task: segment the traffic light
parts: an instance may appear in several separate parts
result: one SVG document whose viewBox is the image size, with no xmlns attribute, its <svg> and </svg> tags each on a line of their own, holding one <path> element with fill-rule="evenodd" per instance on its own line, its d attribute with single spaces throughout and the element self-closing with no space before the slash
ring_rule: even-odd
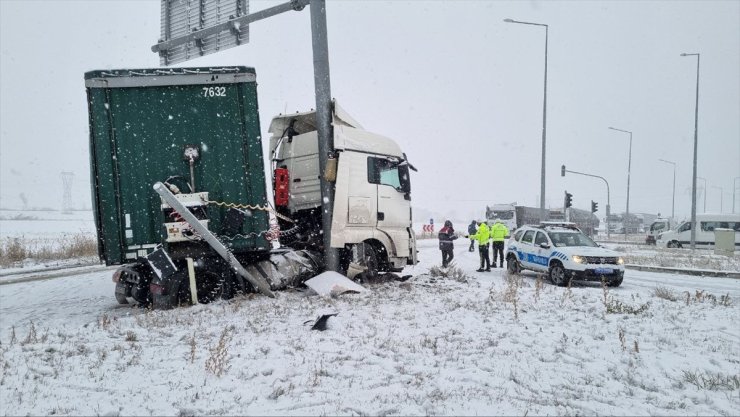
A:
<svg viewBox="0 0 740 417">
<path fill-rule="evenodd" d="M 572 206 L 572 194 L 565 191 L 565 208 L 568 208 Z"/>
<path fill-rule="evenodd" d="M 597 211 L 598 211 L 598 203 L 593 201 L 591 201 L 591 212 L 594 213 Z"/>
<path fill-rule="evenodd" d="M 566 170 L 566 166 L 564 165 L 562 165 L 561 168 L 561 176 L 564 177 L 565 175 Z"/>
</svg>

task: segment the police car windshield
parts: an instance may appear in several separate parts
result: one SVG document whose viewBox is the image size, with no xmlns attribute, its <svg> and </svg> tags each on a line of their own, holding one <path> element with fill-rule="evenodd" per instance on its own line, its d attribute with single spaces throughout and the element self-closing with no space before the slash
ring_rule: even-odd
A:
<svg viewBox="0 0 740 417">
<path fill-rule="evenodd" d="M 551 231 L 547 233 L 555 247 L 559 247 L 578 246 L 597 247 L 597 244 L 587 236 L 581 233 L 567 232 L 555 232 Z"/>
</svg>

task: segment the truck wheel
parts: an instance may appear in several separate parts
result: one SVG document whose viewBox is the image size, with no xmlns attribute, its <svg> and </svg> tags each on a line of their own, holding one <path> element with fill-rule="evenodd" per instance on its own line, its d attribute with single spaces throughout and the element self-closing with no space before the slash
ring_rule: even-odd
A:
<svg viewBox="0 0 740 417">
<path fill-rule="evenodd" d="M 371 280 L 377 277 L 379 266 L 378 257 L 376 252 L 372 245 L 365 242 L 353 245 L 348 269 L 348 273 L 354 269 L 358 269 L 362 271 L 358 273 L 352 278 L 362 282 Z"/>
<path fill-rule="evenodd" d="M 521 266 L 515 256 L 509 256 L 507 259 L 507 269 L 509 273 L 509 274 L 516 275 L 520 273 L 521 271 Z"/>
<path fill-rule="evenodd" d="M 119 283 L 116 283 L 115 295 L 116 301 L 120 304 L 124 305 L 129 304 L 126 293 L 130 291 L 127 287 L 127 285 L 121 282 L 117 282 Z"/>
<path fill-rule="evenodd" d="M 566 286 L 569 280 L 566 277 L 566 272 L 562 264 L 558 262 L 553 262 L 550 267 L 549 274 L 551 282 L 556 285 L 561 286 Z"/>
<path fill-rule="evenodd" d="M 198 293 L 198 303 L 209 303 L 222 298 L 225 287 L 225 278 L 219 273 L 209 271 L 207 272 L 201 273 L 201 279 L 196 279 L 196 285 Z"/>
<path fill-rule="evenodd" d="M 669 241 L 667 245 L 668 248 L 681 248 L 681 244 L 679 242 L 675 241 Z"/>
</svg>

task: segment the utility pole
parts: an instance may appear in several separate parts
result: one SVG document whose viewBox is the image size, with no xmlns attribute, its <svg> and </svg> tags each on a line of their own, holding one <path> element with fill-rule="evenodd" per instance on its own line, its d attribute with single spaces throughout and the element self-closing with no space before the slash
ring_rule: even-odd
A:
<svg viewBox="0 0 740 417">
<path fill-rule="evenodd" d="M 693 164 L 692 187 L 692 197 L 690 245 L 691 249 L 695 251 L 696 243 L 696 199 L 697 165 L 698 133 L 698 113 L 699 91 L 700 58 L 700 53 L 682 53 L 681 57 L 692 56 L 697 56 L 696 85 L 695 117 L 694 143 L 693 146 Z"/>
</svg>

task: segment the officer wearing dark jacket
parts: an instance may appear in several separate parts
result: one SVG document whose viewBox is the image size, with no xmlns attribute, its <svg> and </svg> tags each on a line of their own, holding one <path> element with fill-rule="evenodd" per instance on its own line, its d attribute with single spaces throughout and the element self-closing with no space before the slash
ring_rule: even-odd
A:
<svg viewBox="0 0 740 417">
<path fill-rule="evenodd" d="M 470 241 L 469 252 L 474 252 L 475 248 L 475 238 L 472 236 L 475 235 L 477 231 L 477 225 L 475 220 L 474 219 L 468 227 L 468 234 L 470 237 Z"/>
<path fill-rule="evenodd" d="M 459 237 L 455 233 L 451 220 L 446 220 L 443 228 L 439 231 L 438 235 L 439 243 L 439 248 L 442 253 L 442 266 L 447 267 L 450 263 L 454 257 L 453 251 L 454 247 L 453 241 Z"/>
</svg>

